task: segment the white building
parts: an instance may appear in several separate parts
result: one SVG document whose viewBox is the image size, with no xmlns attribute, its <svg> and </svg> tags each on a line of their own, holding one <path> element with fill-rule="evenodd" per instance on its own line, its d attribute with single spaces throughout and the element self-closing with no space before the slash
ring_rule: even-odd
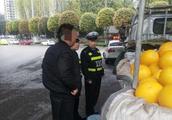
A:
<svg viewBox="0 0 172 120">
<path fill-rule="evenodd" d="M 5 14 L 5 19 L 8 20 L 12 20 L 16 19 L 16 14 L 15 5 L 15 1 L 13 0 L 4 0 L 4 4 Z"/>
</svg>

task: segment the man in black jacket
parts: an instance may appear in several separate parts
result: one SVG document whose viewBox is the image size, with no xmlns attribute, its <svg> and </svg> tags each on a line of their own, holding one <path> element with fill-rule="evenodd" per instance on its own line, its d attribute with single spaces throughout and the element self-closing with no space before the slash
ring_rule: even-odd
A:
<svg viewBox="0 0 172 120">
<path fill-rule="evenodd" d="M 77 73 L 81 73 L 80 65 L 80 61 L 78 55 L 76 51 L 79 49 L 80 44 L 80 40 L 78 39 L 76 39 L 76 42 L 71 48 L 73 52 L 73 54 L 75 61 L 75 67 L 78 68 L 74 70 L 76 71 L 74 72 L 77 80 L 78 78 L 78 81 L 81 81 L 82 77 L 82 75 Z M 78 111 L 79 103 L 79 99 L 80 93 L 78 93 L 78 97 L 76 97 L 74 107 L 74 120 L 82 120 L 81 116 L 80 116 Z M 81 88 L 79 88 L 79 91 L 81 91 Z"/>
<path fill-rule="evenodd" d="M 53 120 L 74 120 L 74 106 L 76 98 L 80 92 L 81 84 L 81 80 L 77 79 L 75 78 L 77 78 L 76 74 L 80 74 L 80 72 L 76 66 L 76 59 L 73 54 L 73 51 L 71 50 L 71 46 L 73 46 L 78 36 L 78 32 L 76 31 L 75 27 L 69 24 L 65 24 L 61 25 L 58 31 L 58 36 L 59 42 L 57 43 L 53 46 L 49 47 L 45 54 L 42 65 L 43 73 L 42 78 L 43 76 L 43 83 L 46 88 L 50 91 L 50 97 L 52 108 L 52 112 Z M 74 73 L 77 72 L 79 73 Z"/>
</svg>

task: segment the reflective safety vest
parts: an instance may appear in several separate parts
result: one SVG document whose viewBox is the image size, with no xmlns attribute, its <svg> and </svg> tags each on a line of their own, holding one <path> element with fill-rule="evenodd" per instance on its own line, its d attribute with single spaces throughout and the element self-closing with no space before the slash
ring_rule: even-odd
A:
<svg viewBox="0 0 172 120">
<path fill-rule="evenodd" d="M 104 74 L 104 70 L 102 66 L 102 57 L 100 51 L 96 48 L 97 49 L 92 49 L 89 47 L 85 48 L 81 53 L 81 66 L 83 74 L 88 77 L 102 76 Z"/>
<path fill-rule="evenodd" d="M 95 72 L 103 70 L 103 68 L 101 67 L 99 68 L 88 68 L 88 71 L 91 72 Z"/>
</svg>

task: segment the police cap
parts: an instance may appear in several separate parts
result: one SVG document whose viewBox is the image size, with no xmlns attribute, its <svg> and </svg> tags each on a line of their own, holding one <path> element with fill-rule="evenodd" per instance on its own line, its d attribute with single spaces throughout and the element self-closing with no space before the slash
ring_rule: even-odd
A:
<svg viewBox="0 0 172 120">
<path fill-rule="evenodd" d="M 86 39 L 89 40 L 93 40 L 94 41 L 95 39 L 96 41 L 99 35 L 98 32 L 92 31 L 94 32 L 90 32 L 86 35 Z"/>
</svg>

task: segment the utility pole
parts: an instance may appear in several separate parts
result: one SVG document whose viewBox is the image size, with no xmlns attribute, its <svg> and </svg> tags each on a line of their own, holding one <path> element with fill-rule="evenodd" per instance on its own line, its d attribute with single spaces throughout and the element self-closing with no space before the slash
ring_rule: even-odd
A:
<svg viewBox="0 0 172 120">
<path fill-rule="evenodd" d="M 34 5 L 33 0 L 31 0 L 31 4 L 32 14 L 32 19 L 34 16 Z"/>
</svg>

